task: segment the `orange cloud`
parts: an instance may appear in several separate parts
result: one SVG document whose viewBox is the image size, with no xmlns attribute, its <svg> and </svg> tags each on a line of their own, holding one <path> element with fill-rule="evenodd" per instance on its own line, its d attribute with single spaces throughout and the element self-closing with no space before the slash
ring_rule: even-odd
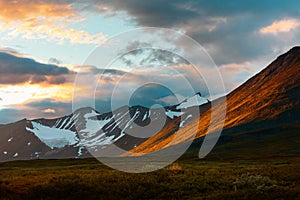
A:
<svg viewBox="0 0 300 200">
<path fill-rule="evenodd" d="M 44 39 L 57 42 L 62 43 L 66 40 L 74 44 L 98 44 L 105 39 L 105 35 L 100 33 L 92 35 L 85 31 L 71 28 L 67 25 L 70 23 L 75 23 L 84 20 L 84 19 L 80 17 L 79 12 L 73 8 L 71 4 L 61 3 L 57 3 L 57 4 L 45 1 L 31 1 L 27 0 L 17 1 L 10 1 L 0 0 L 0 23 L 2 31 L 8 31 L 8 36 L 11 37 L 21 36 L 27 39 Z"/>
<path fill-rule="evenodd" d="M 42 111 L 44 113 L 53 114 L 57 112 L 53 109 L 51 109 L 49 108 Z"/>
<path fill-rule="evenodd" d="M 271 25 L 264 27 L 260 29 L 260 33 L 265 34 L 275 34 L 281 32 L 288 32 L 292 30 L 298 28 L 296 27 L 300 26 L 300 21 L 295 19 L 286 19 L 284 20 L 276 21 L 271 24 Z"/>
</svg>

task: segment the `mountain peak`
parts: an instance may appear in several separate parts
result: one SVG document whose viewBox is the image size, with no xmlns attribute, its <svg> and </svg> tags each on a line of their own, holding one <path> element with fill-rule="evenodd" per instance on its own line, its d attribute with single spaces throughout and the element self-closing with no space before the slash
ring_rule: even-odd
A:
<svg viewBox="0 0 300 200">
<path fill-rule="evenodd" d="M 300 51 L 300 46 L 295 46 L 289 50 L 288 53 L 291 52 L 289 53 L 298 52 Z"/>
<path fill-rule="evenodd" d="M 289 57 L 291 57 L 295 59 L 299 59 L 300 51 L 300 46 L 296 46 L 290 49 L 290 50 L 283 54 L 277 57 L 277 59 L 285 59 Z"/>
</svg>

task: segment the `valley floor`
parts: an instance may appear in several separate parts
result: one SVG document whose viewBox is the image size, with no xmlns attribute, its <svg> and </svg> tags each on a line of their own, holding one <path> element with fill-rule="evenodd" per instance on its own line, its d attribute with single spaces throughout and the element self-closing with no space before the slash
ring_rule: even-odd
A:
<svg viewBox="0 0 300 200">
<path fill-rule="evenodd" d="M 272 158 L 261 160 L 212 161 L 202 161 L 197 158 L 191 159 L 184 158 L 164 169 L 154 172 L 142 174 L 129 174 L 111 169 L 101 164 L 96 160 L 92 159 L 64 160 L 44 160 L 20 161 L 0 163 L 0 199 L 233 199 L 300 199 L 300 158 L 296 157 L 286 157 L 284 158 Z"/>
</svg>

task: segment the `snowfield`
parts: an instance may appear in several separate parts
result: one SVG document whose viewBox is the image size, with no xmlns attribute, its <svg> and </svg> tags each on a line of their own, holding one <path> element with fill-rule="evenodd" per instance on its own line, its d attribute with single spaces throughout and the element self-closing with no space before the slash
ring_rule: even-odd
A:
<svg viewBox="0 0 300 200">
<path fill-rule="evenodd" d="M 60 129 L 58 128 L 45 126 L 39 123 L 35 122 L 31 122 L 33 129 L 26 127 L 26 131 L 27 130 L 33 133 L 43 142 L 48 146 L 52 148 L 58 148 L 63 147 L 67 145 L 73 145 L 77 143 L 79 141 L 75 132 L 71 131 L 72 130 Z"/>
</svg>

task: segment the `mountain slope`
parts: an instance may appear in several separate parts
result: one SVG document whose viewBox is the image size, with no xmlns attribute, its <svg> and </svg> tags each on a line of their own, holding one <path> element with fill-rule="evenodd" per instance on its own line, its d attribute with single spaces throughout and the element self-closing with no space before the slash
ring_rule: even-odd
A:
<svg viewBox="0 0 300 200">
<path fill-rule="evenodd" d="M 11 124 L 0 126 L 1 139 L 0 148 L 0 160 L 5 161 L 15 159 L 24 159 L 22 158 L 34 159 L 39 158 L 40 155 L 45 153 L 52 149 L 46 145 L 39 140 L 34 134 L 27 131 L 26 128 L 30 123 L 26 119 Z"/>
<path fill-rule="evenodd" d="M 262 154 L 266 155 L 293 154 L 299 154 L 300 110 L 300 47 L 296 47 L 280 56 L 266 68 L 229 94 L 225 97 L 209 102 L 203 98 L 198 93 L 184 100 L 180 104 L 162 109 L 151 109 L 140 106 L 129 107 L 125 106 L 109 113 L 99 113 L 91 108 L 82 108 L 69 115 L 55 119 L 22 120 L 8 125 L 0 125 L 0 161 L 25 159 L 90 157 L 92 153 L 100 156 L 110 154 L 114 145 L 130 153 L 122 154 L 124 156 L 131 156 L 142 155 L 161 150 L 171 149 L 171 153 L 175 151 L 178 146 L 194 139 L 195 132 L 196 138 L 187 153 L 197 154 L 202 143 L 204 136 L 222 129 L 224 121 L 219 117 L 227 112 L 224 125 L 224 129 L 216 147 L 210 155 L 216 157 L 245 156 Z M 144 138 L 130 133 L 141 133 L 139 127 L 144 127 L 151 123 L 155 127 L 164 127 L 150 138 Z M 209 126 L 213 119 L 214 127 Z"/>
<path fill-rule="evenodd" d="M 299 144 L 299 137 L 294 134 L 299 131 L 300 103 L 299 97 L 300 95 L 300 47 L 295 47 L 286 53 L 280 56 L 266 68 L 226 96 L 227 112 L 224 125 L 224 129 L 218 145 L 226 143 L 228 148 L 231 139 L 232 145 L 236 145 L 241 149 L 247 149 L 247 141 L 252 141 L 248 144 L 252 147 L 256 140 L 255 134 L 259 133 L 262 140 L 265 132 L 267 138 L 270 131 L 272 136 L 278 132 L 283 133 L 293 129 L 291 144 L 293 151 L 298 151 L 297 144 Z M 203 140 L 202 136 L 212 133 L 222 127 L 222 119 L 216 120 L 216 126 L 208 132 L 209 123 L 211 119 L 212 109 L 209 109 L 202 113 L 200 119 L 196 118 L 181 129 L 168 137 L 164 137 L 164 130 L 162 130 L 159 136 L 157 135 L 151 138 L 132 150 L 132 155 L 139 155 L 159 150 L 165 148 L 170 147 L 185 141 L 193 139 L 192 137 L 195 132 L 197 133 L 196 138 L 201 138 L 194 142 L 193 147 L 197 146 L 198 152 L 200 144 Z M 225 107 L 221 98 L 213 102 L 215 104 L 214 109 L 215 116 L 221 115 L 225 111 Z M 283 138 L 274 138 L 272 145 L 275 150 Z M 277 129 L 280 125 L 288 127 L 280 131 Z M 242 138 L 244 141 L 241 146 L 236 144 L 242 141 L 237 138 Z M 180 135 L 179 139 L 172 140 L 176 135 Z M 226 151 L 225 145 L 221 152 Z M 233 137 L 236 140 L 232 141 Z M 233 136 L 237 134 L 240 136 Z"/>
</svg>

